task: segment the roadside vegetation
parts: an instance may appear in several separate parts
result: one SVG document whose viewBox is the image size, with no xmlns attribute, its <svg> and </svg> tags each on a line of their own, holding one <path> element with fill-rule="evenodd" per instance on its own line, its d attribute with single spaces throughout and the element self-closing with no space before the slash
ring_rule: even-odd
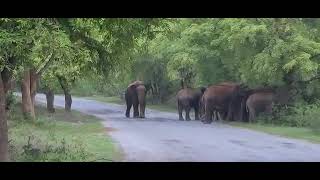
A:
<svg viewBox="0 0 320 180">
<path fill-rule="evenodd" d="M 21 112 L 21 102 L 13 104 L 8 117 L 9 143 L 10 160 L 20 162 L 97 162 L 101 161 L 104 162 L 119 161 L 121 158 L 120 150 L 115 145 L 111 138 L 108 136 L 107 131 L 103 126 L 100 120 L 93 116 L 86 115 L 76 111 L 73 111 L 68 113 L 61 109 L 56 109 L 56 113 L 48 113 L 46 108 L 41 106 L 36 106 L 37 119 L 34 121 L 24 121 Z"/>
</svg>

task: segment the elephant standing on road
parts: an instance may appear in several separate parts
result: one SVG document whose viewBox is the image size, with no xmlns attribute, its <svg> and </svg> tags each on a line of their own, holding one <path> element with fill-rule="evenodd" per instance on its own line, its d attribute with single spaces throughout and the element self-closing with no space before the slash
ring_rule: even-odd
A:
<svg viewBox="0 0 320 180">
<path fill-rule="evenodd" d="M 241 104 L 242 98 L 245 94 L 245 88 L 241 85 L 236 83 L 230 82 L 225 82 L 216 85 L 212 85 L 207 88 L 204 93 L 203 96 L 201 103 L 203 104 L 204 112 L 204 118 L 203 122 L 206 123 L 211 123 L 212 121 L 212 117 L 213 117 L 215 113 L 217 118 L 217 114 L 220 113 L 222 114 L 224 119 L 231 120 L 241 119 L 240 115 L 242 110 L 241 109 Z"/>
<path fill-rule="evenodd" d="M 141 118 L 145 118 L 145 114 L 146 98 L 146 89 L 144 83 L 141 81 L 135 81 L 129 85 L 125 93 L 125 98 L 127 107 L 126 112 L 126 117 L 130 118 L 130 110 L 133 104 L 133 117 L 136 118 L 140 117 Z M 140 110 L 140 114 L 139 112 Z"/>
<path fill-rule="evenodd" d="M 195 120 L 199 120 L 200 101 L 201 98 L 203 93 L 202 93 L 204 88 L 199 89 L 186 88 L 182 89 L 177 93 L 177 102 L 178 106 L 179 120 L 184 120 L 182 113 L 184 109 L 186 113 L 185 119 L 186 118 L 187 121 L 191 120 L 189 113 L 190 113 L 191 108 L 194 108 L 195 114 Z"/>
</svg>

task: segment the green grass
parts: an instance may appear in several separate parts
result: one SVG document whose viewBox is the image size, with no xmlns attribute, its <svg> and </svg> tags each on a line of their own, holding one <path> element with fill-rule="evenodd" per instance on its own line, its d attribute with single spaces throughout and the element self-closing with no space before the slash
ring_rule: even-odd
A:
<svg viewBox="0 0 320 180">
<path fill-rule="evenodd" d="M 117 161 L 121 159 L 121 155 L 110 138 L 99 120 L 93 116 L 86 115 L 76 111 L 68 113 L 61 109 L 57 109 L 54 114 L 47 113 L 46 109 L 42 107 L 36 107 L 37 120 L 33 121 L 26 121 L 22 119 L 20 106 L 16 104 L 13 108 L 9 118 L 9 136 L 11 148 L 11 159 L 14 161 L 84 161 Z M 28 153 L 23 147 L 27 145 L 30 138 L 31 149 L 37 149 L 41 151 L 41 158 L 35 158 L 32 153 Z"/>
<path fill-rule="evenodd" d="M 119 104 L 121 105 L 125 103 L 125 102 L 118 97 L 117 96 L 107 97 L 99 96 L 95 95 L 97 96 L 86 97 L 84 98 L 94 100 L 102 102 L 110 103 Z"/>
<path fill-rule="evenodd" d="M 228 124 L 232 125 L 233 126 L 245 128 L 260 131 L 267 133 L 284 137 L 300 139 L 307 140 L 314 143 L 320 143 L 320 133 L 318 133 L 309 128 L 295 127 L 280 126 L 264 124 L 253 124 L 237 122 L 229 122 Z"/>
</svg>

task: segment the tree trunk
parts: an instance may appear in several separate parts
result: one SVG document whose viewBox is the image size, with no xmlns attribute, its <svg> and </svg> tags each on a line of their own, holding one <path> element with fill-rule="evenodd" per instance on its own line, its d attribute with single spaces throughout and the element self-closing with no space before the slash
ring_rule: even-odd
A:
<svg viewBox="0 0 320 180">
<path fill-rule="evenodd" d="M 9 161 L 8 142 L 8 132 L 7 125 L 6 108 L 5 110 L 6 104 L 6 98 L 4 85 L 1 74 L 0 75 L 0 162 L 7 161 Z"/>
<path fill-rule="evenodd" d="M 35 102 L 36 90 L 37 86 L 38 74 L 33 70 L 32 70 L 29 69 L 24 71 L 21 87 L 22 97 L 22 111 L 25 119 L 35 119 L 35 107 L 34 109 Z"/>
<path fill-rule="evenodd" d="M 55 112 L 54 103 L 54 93 L 52 89 L 48 88 L 46 91 L 47 108 L 47 109 L 49 113 L 53 113 Z"/>
<path fill-rule="evenodd" d="M 183 79 L 180 80 L 181 88 L 184 89 L 184 83 Z"/>
<path fill-rule="evenodd" d="M 71 95 L 68 91 L 64 91 L 65 95 L 65 111 L 71 112 L 69 111 L 71 111 L 72 99 Z"/>
<path fill-rule="evenodd" d="M 64 77 L 61 76 L 57 76 L 62 89 L 63 89 L 65 97 L 65 111 L 69 112 L 71 111 L 72 99 L 70 92 L 70 90 L 68 86 L 67 81 Z"/>
<path fill-rule="evenodd" d="M 22 110 L 24 117 L 24 119 L 28 119 L 32 118 L 33 119 L 35 118 L 35 114 L 34 109 L 32 106 L 32 103 L 30 89 L 30 70 L 25 70 L 23 76 L 22 83 L 21 83 L 22 101 Z"/>
<path fill-rule="evenodd" d="M 30 73 L 30 91 L 32 106 L 34 112 L 35 107 L 34 109 L 35 105 L 35 98 L 37 91 L 36 93 L 37 89 L 37 85 L 39 77 L 39 76 L 36 72 L 35 70 L 31 70 Z"/>
</svg>

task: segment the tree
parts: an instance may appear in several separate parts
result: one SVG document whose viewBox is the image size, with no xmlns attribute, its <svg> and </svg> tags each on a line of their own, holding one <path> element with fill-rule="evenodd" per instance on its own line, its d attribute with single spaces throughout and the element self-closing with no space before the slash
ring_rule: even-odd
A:
<svg viewBox="0 0 320 180">
<path fill-rule="evenodd" d="M 6 105 L 5 98 L 5 86 L 3 82 L 4 82 L 2 75 L 2 73 L 0 73 L 0 162 L 9 160 L 8 151 L 8 136 L 7 121 L 5 105 Z"/>
<path fill-rule="evenodd" d="M 138 55 L 138 57 L 136 57 L 134 62 L 129 71 L 132 78 L 131 80 L 132 82 L 133 78 L 140 80 L 144 82 L 148 92 L 151 92 L 152 98 L 152 103 L 159 102 L 159 101 L 163 102 L 165 97 L 169 94 L 169 81 L 168 77 L 166 73 L 166 63 L 161 60 L 162 59 L 157 59 L 154 57 L 145 54 L 143 55 Z"/>
</svg>

